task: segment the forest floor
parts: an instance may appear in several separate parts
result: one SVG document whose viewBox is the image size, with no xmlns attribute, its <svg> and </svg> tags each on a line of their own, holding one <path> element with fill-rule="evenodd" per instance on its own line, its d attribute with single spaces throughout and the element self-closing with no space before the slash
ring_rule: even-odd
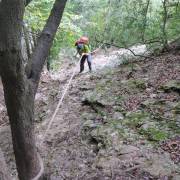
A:
<svg viewBox="0 0 180 180">
<path fill-rule="evenodd" d="M 137 179 L 154 180 L 158 179 L 169 180 L 180 180 L 180 169 L 179 165 L 180 161 L 180 55 L 171 53 L 161 55 L 152 59 L 140 60 L 139 57 L 135 59 L 131 57 L 127 60 L 127 50 L 110 49 L 108 54 L 105 55 L 103 51 L 99 52 L 94 58 L 93 62 L 94 68 L 92 73 L 89 73 L 86 66 L 85 72 L 74 77 L 72 84 L 56 116 L 43 144 L 41 142 L 45 131 L 61 96 L 65 85 L 72 74 L 74 63 L 69 59 L 65 59 L 60 71 L 54 74 L 43 73 L 38 92 L 36 96 L 36 124 L 37 146 L 44 161 L 48 179 L 55 180 L 94 180 L 126 180 Z M 6 112 L 3 101 L 3 93 L 0 84 L 0 147 L 4 153 L 7 162 L 11 169 L 12 174 L 15 174 L 15 168 L 9 128 Z M 137 54 L 141 52 L 136 50 Z"/>
</svg>

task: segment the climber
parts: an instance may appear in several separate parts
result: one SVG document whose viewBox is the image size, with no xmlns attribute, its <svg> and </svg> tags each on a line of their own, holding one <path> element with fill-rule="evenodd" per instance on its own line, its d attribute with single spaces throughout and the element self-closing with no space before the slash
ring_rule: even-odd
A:
<svg viewBox="0 0 180 180">
<path fill-rule="evenodd" d="M 81 57 L 80 66 L 80 73 L 83 72 L 84 68 L 84 64 L 87 58 L 87 61 L 90 73 L 92 70 L 92 66 L 91 68 L 92 64 L 91 66 L 92 62 L 92 58 L 89 44 L 89 39 L 86 37 L 84 36 L 82 37 L 78 40 L 75 43 L 75 45 L 77 49 L 77 53 L 79 53 Z"/>
</svg>

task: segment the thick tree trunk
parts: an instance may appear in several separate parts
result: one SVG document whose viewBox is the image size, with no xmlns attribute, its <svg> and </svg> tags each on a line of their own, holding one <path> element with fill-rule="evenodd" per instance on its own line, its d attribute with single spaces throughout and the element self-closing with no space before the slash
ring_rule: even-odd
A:
<svg viewBox="0 0 180 180">
<path fill-rule="evenodd" d="M 35 136 L 33 123 L 34 119 L 34 98 L 33 94 L 34 92 L 31 87 L 31 86 L 27 81 L 20 73 L 16 75 L 20 77 L 15 77 L 9 78 L 6 73 L 2 73 L 2 79 L 4 88 L 5 98 L 7 108 L 11 126 L 11 130 L 12 134 L 13 144 L 19 178 L 23 180 L 25 179 L 30 180 L 39 172 L 40 168 L 38 160 L 37 155 L 35 144 Z M 14 58 L 6 56 L 6 59 L 12 59 Z M 16 69 L 17 71 L 20 70 L 21 69 Z"/>
<path fill-rule="evenodd" d="M 16 161 L 19 178 L 21 180 L 30 180 L 37 174 L 40 169 L 36 151 L 35 142 L 33 122 L 34 116 L 34 91 L 32 88 L 31 83 L 27 81 L 24 71 L 23 59 L 21 49 L 22 26 L 22 22 L 24 11 L 24 0 L 18 0 L 10 1 L 12 0 L 1 1 L 0 8 L 0 72 L 2 79 L 4 90 L 5 100 L 9 117 L 11 128 L 13 143 L 14 150 Z"/>
<path fill-rule="evenodd" d="M 10 122 L 13 142 L 13 146 L 15 155 L 18 174 L 20 180 L 30 180 L 38 174 L 40 170 L 39 160 L 35 144 L 34 125 L 33 127 L 34 119 L 34 97 L 37 89 L 40 76 L 43 66 L 48 55 L 48 52 L 50 48 L 61 19 L 65 5 L 67 0 L 56 0 L 46 25 L 38 41 L 33 54 L 32 60 L 29 67 L 31 72 L 29 76 L 25 73 L 24 62 L 21 49 L 22 27 L 23 22 L 24 6 L 24 0 L 5 0 L 0 3 L 0 73 L 2 80 L 4 88 L 4 95 Z M 25 1 L 29 4 L 30 0 Z"/>
</svg>

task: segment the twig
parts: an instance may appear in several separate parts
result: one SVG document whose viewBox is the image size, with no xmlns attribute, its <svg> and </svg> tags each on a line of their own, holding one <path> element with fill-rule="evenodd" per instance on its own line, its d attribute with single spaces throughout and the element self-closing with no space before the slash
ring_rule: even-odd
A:
<svg viewBox="0 0 180 180">
<path fill-rule="evenodd" d="M 142 167 L 142 163 L 141 165 L 137 165 L 131 168 L 129 168 L 126 170 L 124 171 L 127 172 L 128 172 L 136 169 Z"/>
</svg>

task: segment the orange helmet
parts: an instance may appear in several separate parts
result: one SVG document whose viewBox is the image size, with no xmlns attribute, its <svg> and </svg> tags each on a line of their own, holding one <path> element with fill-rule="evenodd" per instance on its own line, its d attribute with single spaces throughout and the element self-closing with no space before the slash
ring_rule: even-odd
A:
<svg viewBox="0 0 180 180">
<path fill-rule="evenodd" d="M 83 36 L 75 42 L 75 46 L 78 46 L 76 45 L 80 43 L 84 44 L 88 44 L 89 42 L 89 38 L 84 36 Z"/>
<path fill-rule="evenodd" d="M 89 38 L 85 36 L 83 36 L 80 38 L 80 42 L 87 44 L 88 44 L 89 40 Z"/>
</svg>

